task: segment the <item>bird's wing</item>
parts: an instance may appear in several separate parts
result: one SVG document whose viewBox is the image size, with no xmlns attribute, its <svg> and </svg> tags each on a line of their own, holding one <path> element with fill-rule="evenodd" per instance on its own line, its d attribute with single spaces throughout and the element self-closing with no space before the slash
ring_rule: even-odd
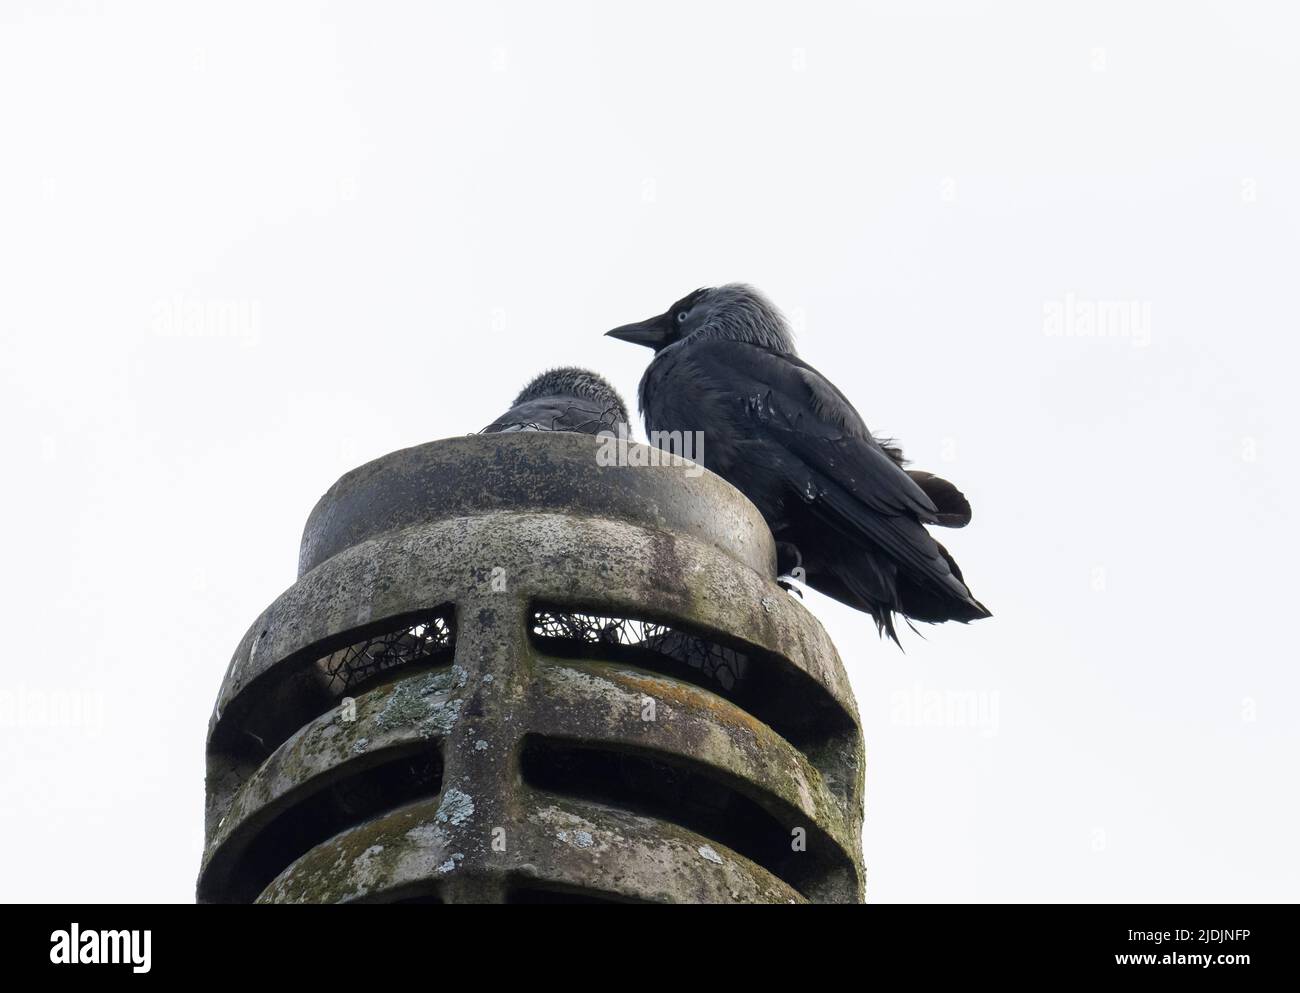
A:
<svg viewBox="0 0 1300 993">
<path fill-rule="evenodd" d="M 937 545 L 920 524 L 939 522 L 940 510 L 922 488 L 875 439 L 845 396 L 814 368 L 796 357 L 729 340 L 700 345 L 696 365 L 718 373 L 710 377 L 712 389 L 732 394 L 734 431 L 755 441 L 815 516 L 850 539 L 867 540 L 918 579 L 946 589 L 963 600 L 971 595 L 953 575 Z"/>
<path fill-rule="evenodd" d="M 587 398 L 568 396 L 553 396 L 533 399 L 516 405 L 484 429 L 482 433 L 507 433 L 521 431 L 561 431 L 596 434 L 603 430 L 617 431 L 617 423 L 622 420 L 617 408 L 604 409 L 600 403 Z"/>
<path fill-rule="evenodd" d="M 740 410 L 751 427 L 762 431 L 796 457 L 807 474 L 796 482 L 823 488 L 829 483 L 876 513 L 906 516 L 933 523 L 938 509 L 925 492 L 872 435 L 857 412 L 839 390 L 812 367 L 795 356 L 776 353 L 760 347 L 727 342 L 728 381 L 737 385 Z M 801 485 L 806 497 L 816 492 Z"/>
</svg>

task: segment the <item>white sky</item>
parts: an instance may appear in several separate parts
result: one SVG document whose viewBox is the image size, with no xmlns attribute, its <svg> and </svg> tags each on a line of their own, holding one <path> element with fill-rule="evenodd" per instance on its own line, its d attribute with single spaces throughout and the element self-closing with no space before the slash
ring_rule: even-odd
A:
<svg viewBox="0 0 1300 993">
<path fill-rule="evenodd" d="M 1300 264 L 1297 21 L 1269 5 L 857 4 L 328 4 L 0 3 L 0 420 L 5 432 L 3 615 L 9 655 L 0 691 L 0 899 L 191 901 L 201 842 L 204 732 L 223 669 L 248 624 L 294 577 L 299 532 L 316 498 L 346 469 L 396 448 L 480 428 L 543 365 L 576 362 L 605 371 L 631 401 L 648 352 L 600 337 L 605 328 L 657 312 L 692 287 L 737 279 L 756 283 L 797 320 L 802 356 L 834 378 L 874 429 L 900 437 L 915 463 L 952 477 L 974 502 L 975 522 L 948 542 L 995 619 L 908 638 L 906 656 L 877 640 L 866 618 L 812 595 L 807 602 L 838 642 L 857 691 L 868 741 L 868 898 L 878 901 L 1296 900 L 1297 652 L 1284 633 L 1295 612 L 1296 273 Z M 1139 322 L 1118 338 L 1051 336 L 1049 318 L 1069 294 L 1083 317 L 1101 300 L 1130 303 Z M 966 692 L 984 709 L 932 721 L 932 703 Z M 44 703 L 80 702 L 73 721 L 43 717 Z"/>
</svg>

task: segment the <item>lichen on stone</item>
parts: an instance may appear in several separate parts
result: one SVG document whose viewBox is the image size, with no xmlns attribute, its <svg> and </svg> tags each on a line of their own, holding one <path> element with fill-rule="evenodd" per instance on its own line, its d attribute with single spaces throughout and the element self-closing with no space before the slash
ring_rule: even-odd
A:
<svg viewBox="0 0 1300 993">
<path fill-rule="evenodd" d="M 459 826 L 472 816 L 475 809 L 472 797 L 460 790 L 453 787 L 446 791 L 435 815 L 435 819 L 440 823 L 449 823 L 454 826 Z"/>
</svg>

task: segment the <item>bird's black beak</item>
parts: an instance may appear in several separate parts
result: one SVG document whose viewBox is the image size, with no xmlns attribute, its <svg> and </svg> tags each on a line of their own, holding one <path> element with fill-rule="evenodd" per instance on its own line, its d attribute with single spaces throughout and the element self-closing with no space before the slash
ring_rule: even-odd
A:
<svg viewBox="0 0 1300 993">
<path fill-rule="evenodd" d="M 624 325 L 606 332 L 606 336 L 633 343 L 657 349 L 666 343 L 668 337 L 665 327 L 666 322 L 663 314 L 640 322 Z"/>
</svg>

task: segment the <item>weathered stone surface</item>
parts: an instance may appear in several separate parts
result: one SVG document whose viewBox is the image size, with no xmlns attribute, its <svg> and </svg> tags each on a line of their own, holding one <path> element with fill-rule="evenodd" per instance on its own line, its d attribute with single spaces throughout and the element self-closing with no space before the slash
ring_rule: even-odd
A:
<svg viewBox="0 0 1300 993">
<path fill-rule="evenodd" d="M 629 521 L 701 539 L 752 568 L 771 569 L 776 557 L 770 533 L 757 509 L 719 477 L 691 463 L 673 465 L 603 466 L 597 464 L 601 441 L 591 436 L 549 432 L 541 443 L 533 432 L 494 435 L 489 446 L 482 435 L 447 439 L 395 452 L 353 470 L 337 481 L 312 510 L 301 541 L 300 576 L 330 556 L 365 539 L 427 521 L 432 506 L 442 518 L 472 516 L 504 510 L 577 515 Z M 657 450 L 634 444 L 628 449 L 659 454 Z"/>
<path fill-rule="evenodd" d="M 395 453 L 348 474 L 316 505 L 303 537 L 301 577 L 252 626 L 233 656 L 209 728 L 207 842 L 199 884 L 200 900 L 307 901 L 434 899 L 448 902 L 553 899 L 788 902 L 860 900 L 863 754 L 856 710 L 839 657 L 818 623 L 773 581 L 773 539 L 752 505 L 723 481 L 692 466 L 598 466 L 594 439 L 578 435 L 532 433 L 457 438 Z M 567 645 L 579 654 L 559 657 L 529 636 L 531 612 L 538 607 L 654 621 L 746 654 L 751 685 L 721 688 L 636 646 Z M 454 612 L 454 650 L 423 665 L 394 670 L 341 701 L 304 677 L 318 659 L 369 632 L 441 604 Z"/>
</svg>

